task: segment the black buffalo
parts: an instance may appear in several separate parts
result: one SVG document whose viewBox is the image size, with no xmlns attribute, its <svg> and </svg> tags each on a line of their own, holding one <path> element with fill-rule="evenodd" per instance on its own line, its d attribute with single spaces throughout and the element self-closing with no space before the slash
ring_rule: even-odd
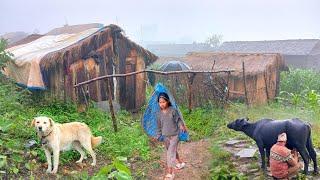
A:
<svg viewBox="0 0 320 180">
<path fill-rule="evenodd" d="M 286 146 L 290 149 L 296 148 L 302 157 L 304 162 L 304 173 L 307 174 L 308 172 L 308 166 L 310 158 L 312 159 L 314 166 L 314 173 L 318 173 L 316 153 L 313 147 L 311 137 L 311 129 L 310 125 L 296 118 L 295 119 L 283 120 L 262 119 L 254 123 L 250 123 L 247 118 L 238 119 L 228 124 L 227 127 L 234 130 L 243 132 L 250 137 L 255 140 L 260 152 L 262 163 L 261 168 L 265 170 L 266 169 L 265 162 L 265 153 L 269 163 L 270 150 L 273 145 L 277 142 L 278 135 L 284 132 L 287 134 L 287 144 Z"/>
</svg>

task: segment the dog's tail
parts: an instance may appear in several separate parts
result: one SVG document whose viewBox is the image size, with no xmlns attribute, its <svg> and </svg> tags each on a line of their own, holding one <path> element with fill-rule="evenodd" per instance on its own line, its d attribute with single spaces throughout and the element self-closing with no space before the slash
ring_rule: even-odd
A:
<svg viewBox="0 0 320 180">
<path fill-rule="evenodd" d="M 91 144 L 93 148 L 101 144 L 102 142 L 102 137 L 100 136 L 96 137 L 92 136 L 91 139 Z"/>
</svg>

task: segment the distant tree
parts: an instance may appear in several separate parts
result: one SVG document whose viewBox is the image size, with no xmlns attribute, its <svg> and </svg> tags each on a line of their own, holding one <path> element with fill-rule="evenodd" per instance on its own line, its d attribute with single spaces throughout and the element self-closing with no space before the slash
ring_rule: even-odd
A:
<svg viewBox="0 0 320 180">
<path fill-rule="evenodd" d="M 33 30 L 33 34 L 39 34 L 40 32 L 37 28 Z"/>
<path fill-rule="evenodd" d="M 0 41 L 0 73 L 1 75 L 1 70 L 3 70 L 3 69 L 7 64 L 8 62 L 12 60 L 13 55 L 10 53 L 5 51 L 6 48 L 8 43 L 7 42 L 5 39 L 1 38 Z"/>
<path fill-rule="evenodd" d="M 217 48 L 221 45 L 222 41 L 222 35 L 218 34 L 220 35 L 216 34 L 213 34 L 209 36 L 205 41 L 206 44 L 210 45 L 210 47 L 215 48 Z"/>
</svg>

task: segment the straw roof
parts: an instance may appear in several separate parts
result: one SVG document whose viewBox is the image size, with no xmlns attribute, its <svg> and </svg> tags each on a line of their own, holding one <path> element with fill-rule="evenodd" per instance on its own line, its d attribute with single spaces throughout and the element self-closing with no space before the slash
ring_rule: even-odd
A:
<svg viewBox="0 0 320 180">
<path fill-rule="evenodd" d="M 278 66 L 281 70 L 285 68 L 284 62 L 280 54 L 264 53 L 227 53 L 205 52 L 193 52 L 187 54 L 187 56 L 179 58 L 174 59 L 184 62 L 188 65 L 195 70 L 211 70 L 214 63 L 214 70 L 223 70 L 232 69 L 236 72 L 232 74 L 237 74 L 242 73 L 242 62 L 246 63 L 245 64 L 245 70 L 247 73 L 254 74 L 259 72 L 263 72 L 267 68 L 272 65 Z M 171 60 L 173 57 L 161 57 L 155 62 L 158 64 L 163 64 Z"/>
<path fill-rule="evenodd" d="M 105 53 L 103 52 L 96 52 L 99 48 L 106 44 L 111 40 L 113 40 L 115 48 L 115 51 L 120 50 L 119 48 L 126 48 L 125 51 L 119 51 L 122 52 L 128 52 L 128 49 L 135 48 L 140 55 L 144 57 L 146 64 L 147 65 L 153 62 L 158 58 L 156 56 L 147 50 L 130 40 L 121 33 L 122 29 L 120 27 L 111 24 L 100 29 L 100 30 L 86 38 L 74 44 L 62 49 L 48 54 L 43 57 L 41 61 L 41 67 L 47 69 L 54 66 L 58 63 L 64 63 L 64 66 L 67 66 L 80 59 L 87 58 L 90 56 L 96 56 L 101 57 L 102 54 L 95 54 L 98 53 Z M 119 42 L 125 42 L 124 45 L 117 47 Z"/>
<path fill-rule="evenodd" d="M 284 66 L 284 63 L 280 55 L 281 54 L 270 54 L 248 53 L 189 53 L 183 60 L 194 69 L 203 70 L 211 70 L 214 64 L 214 70 L 231 69 L 235 70 L 235 74 L 242 73 L 242 61 L 245 65 L 245 71 L 249 74 L 254 74 L 265 71 L 268 67 L 275 66 L 273 65 L 280 67 Z"/>
</svg>

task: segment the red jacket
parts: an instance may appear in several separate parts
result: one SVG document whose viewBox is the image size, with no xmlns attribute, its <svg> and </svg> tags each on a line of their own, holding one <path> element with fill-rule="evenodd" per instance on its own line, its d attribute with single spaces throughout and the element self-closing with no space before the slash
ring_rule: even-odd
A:
<svg viewBox="0 0 320 180">
<path fill-rule="evenodd" d="M 291 150 L 284 146 L 277 143 L 274 145 L 273 145 L 270 151 L 270 168 L 272 175 L 273 176 L 277 178 L 283 178 L 288 176 L 288 170 L 289 166 L 288 161 L 292 159 L 293 158 L 291 152 Z"/>
</svg>

